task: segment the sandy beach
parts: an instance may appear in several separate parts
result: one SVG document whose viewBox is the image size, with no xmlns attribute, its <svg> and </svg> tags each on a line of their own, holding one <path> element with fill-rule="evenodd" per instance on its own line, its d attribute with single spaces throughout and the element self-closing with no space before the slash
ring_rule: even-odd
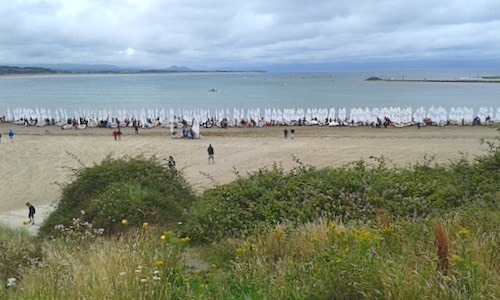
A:
<svg viewBox="0 0 500 300">
<path fill-rule="evenodd" d="M 95 164 L 108 156 L 117 157 L 142 155 L 146 157 L 155 156 L 162 160 L 172 155 L 195 192 L 200 193 L 211 186 L 230 182 L 236 178 L 235 171 L 242 175 L 276 163 L 281 164 L 286 170 L 296 166 L 295 157 L 305 164 L 321 167 L 335 167 L 361 159 L 372 161 L 371 156 L 377 157 L 384 156 L 392 165 L 405 166 L 424 161 L 425 157 L 434 157 L 435 161 L 443 163 L 468 155 L 469 159 L 486 153 L 487 145 L 481 145 L 481 139 L 489 139 L 497 136 L 496 130 L 486 127 L 466 127 L 454 126 L 440 127 L 375 128 L 359 127 L 355 128 L 345 127 L 336 128 L 322 127 L 295 127 L 295 139 L 284 139 L 282 130 L 286 127 L 210 129 L 201 129 L 202 138 L 193 140 L 172 139 L 167 128 L 142 129 L 137 136 L 132 128 L 123 128 L 122 141 L 114 141 L 111 129 L 96 128 L 81 130 L 62 130 L 58 127 L 27 127 L 0 122 L 1 141 L 0 146 L 0 171 L 2 180 L 0 186 L 0 222 L 15 227 L 24 227 L 36 232 L 36 226 L 23 226 L 23 220 L 27 219 L 28 208 L 24 205 L 29 200 L 37 209 L 36 220 L 39 225 L 51 208 L 51 204 L 57 203 L 61 193 L 61 186 L 72 181 L 72 169 Z M 213 144 L 215 152 L 215 164 L 208 165 L 207 146 Z M 10 141 L 7 133 L 11 129 L 15 131 L 14 141 Z"/>
</svg>

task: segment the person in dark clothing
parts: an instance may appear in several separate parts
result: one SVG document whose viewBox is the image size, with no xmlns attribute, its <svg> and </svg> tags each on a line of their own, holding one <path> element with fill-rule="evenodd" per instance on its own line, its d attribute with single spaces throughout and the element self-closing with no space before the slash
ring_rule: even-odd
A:
<svg viewBox="0 0 500 300">
<path fill-rule="evenodd" d="M 35 212 L 35 208 L 34 206 L 29 203 L 31 202 L 27 202 L 26 205 L 27 207 L 28 205 L 29 210 L 29 215 L 28 213 L 29 220 L 29 224 L 30 222 L 33 226 L 35 224 L 34 217 Z"/>
<path fill-rule="evenodd" d="M 285 127 L 284 132 L 284 138 L 287 139 L 288 137 L 288 131 Z"/>
<path fill-rule="evenodd" d="M 210 162 L 215 163 L 214 160 L 214 150 L 211 144 L 209 144 L 209 146 L 207 150 L 208 154 L 208 162 L 210 165 Z"/>
<path fill-rule="evenodd" d="M 171 156 L 169 156 L 168 165 L 169 168 L 171 169 L 175 169 L 176 163 L 173 157 Z"/>
</svg>

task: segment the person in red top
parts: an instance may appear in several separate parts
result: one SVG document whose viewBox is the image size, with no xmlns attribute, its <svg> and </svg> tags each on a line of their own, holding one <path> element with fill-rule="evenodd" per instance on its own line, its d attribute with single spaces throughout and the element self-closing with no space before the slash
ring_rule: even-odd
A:
<svg viewBox="0 0 500 300">
<path fill-rule="evenodd" d="M 119 132 L 115 129 L 112 134 L 116 142 L 118 134 L 118 133 Z"/>
</svg>

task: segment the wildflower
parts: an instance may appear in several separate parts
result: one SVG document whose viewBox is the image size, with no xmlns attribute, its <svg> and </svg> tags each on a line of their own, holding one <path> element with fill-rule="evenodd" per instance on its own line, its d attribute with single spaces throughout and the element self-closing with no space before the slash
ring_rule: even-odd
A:
<svg viewBox="0 0 500 300">
<path fill-rule="evenodd" d="M 146 283 L 147 281 L 148 280 L 144 278 L 139 281 L 142 283 Z"/>
<path fill-rule="evenodd" d="M 332 221 L 330 221 L 328 225 L 330 227 L 328 228 L 335 229 L 339 226 L 338 225 L 336 222 Z"/>
<path fill-rule="evenodd" d="M 8 278 L 7 281 L 7 285 L 5 286 L 9 287 L 16 286 L 17 284 L 17 279 L 12 277 L 13 278 Z"/>
<path fill-rule="evenodd" d="M 311 238 L 311 242 L 314 243 L 319 243 L 320 240 L 318 236 L 314 236 L 312 237 Z"/>
<path fill-rule="evenodd" d="M 149 223 L 147 222 L 143 222 L 142 227 L 143 230 L 147 230 L 149 225 Z"/>
<path fill-rule="evenodd" d="M 461 259 L 459 255 L 454 254 L 454 255 L 451 256 L 451 259 L 454 261 L 460 261 Z"/>
<path fill-rule="evenodd" d="M 469 230 L 465 228 L 461 228 L 458 232 L 459 235 L 462 236 L 468 236 L 470 234 L 470 230 Z"/>
<path fill-rule="evenodd" d="M 216 264 L 212 264 L 211 266 L 214 270 L 215 268 L 216 270 L 217 266 Z"/>
<path fill-rule="evenodd" d="M 156 260 L 155 263 L 156 266 L 162 266 L 164 263 L 164 261 L 162 260 Z"/>
<path fill-rule="evenodd" d="M 443 276 L 443 279 L 445 283 L 447 283 L 451 282 L 451 280 L 450 276 Z"/>
<path fill-rule="evenodd" d="M 81 215 L 85 215 L 85 211 L 83 210 L 80 211 Z"/>
<path fill-rule="evenodd" d="M 136 268 L 135 273 L 141 273 L 141 269 L 137 269 Z"/>
<path fill-rule="evenodd" d="M 357 240 L 369 240 L 373 236 L 371 232 L 367 230 L 362 229 L 360 230 L 355 230 L 352 234 L 353 237 Z"/>
<path fill-rule="evenodd" d="M 127 219 L 123 219 L 121 222 L 122 224 L 126 226 L 127 224 L 128 226 L 128 220 Z"/>
<path fill-rule="evenodd" d="M 169 230 L 167 231 L 166 231 L 162 234 L 164 235 L 166 240 L 170 239 L 173 235 L 173 232 Z"/>
<path fill-rule="evenodd" d="M 183 237 L 185 238 L 181 238 L 180 241 L 181 242 L 186 244 L 189 243 L 190 239 L 189 237 Z"/>
<path fill-rule="evenodd" d="M 120 272 L 119 275 L 121 276 L 125 276 L 126 274 L 126 272 Z"/>
<path fill-rule="evenodd" d="M 156 270 L 152 273 L 155 275 L 157 275 L 161 272 L 157 270 Z"/>
<path fill-rule="evenodd" d="M 236 248 L 236 253 L 238 256 L 242 256 L 246 254 L 247 251 L 246 248 L 242 248 L 238 247 L 240 248 Z"/>
<path fill-rule="evenodd" d="M 180 225 L 184 224 L 180 221 L 176 224 Z"/>
<path fill-rule="evenodd" d="M 337 227 L 335 230 L 335 234 L 338 236 L 342 236 L 345 235 L 345 229 L 340 227 Z"/>
<path fill-rule="evenodd" d="M 160 240 L 164 241 L 166 238 L 166 236 L 165 235 L 161 235 L 160 238 Z"/>
<path fill-rule="evenodd" d="M 158 281 L 161 280 L 161 277 L 157 276 L 154 276 L 153 279 L 154 281 Z"/>
</svg>

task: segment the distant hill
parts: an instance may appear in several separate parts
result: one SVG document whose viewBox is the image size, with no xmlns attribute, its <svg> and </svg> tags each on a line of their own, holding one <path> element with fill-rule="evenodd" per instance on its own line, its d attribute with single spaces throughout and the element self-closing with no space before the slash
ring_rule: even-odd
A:
<svg viewBox="0 0 500 300">
<path fill-rule="evenodd" d="M 149 73 L 179 73 L 214 72 L 218 73 L 231 72 L 250 72 L 248 71 L 229 71 L 215 70 L 211 71 L 203 70 L 195 70 L 185 66 L 181 66 L 173 65 L 167 68 L 153 69 L 125 68 L 113 65 L 101 64 L 92 65 L 82 64 L 42 64 L 35 67 L 28 66 L 24 67 L 10 66 L 0 66 L 0 75 L 26 74 L 24 75 L 35 74 L 126 74 Z M 249 71 L 252 72 L 265 72 L 263 71 Z"/>
<path fill-rule="evenodd" d="M 18 75 L 27 74 L 50 74 L 55 73 L 57 72 L 51 69 L 38 67 L 28 67 L 6 66 L 0 66 L 0 75 L 13 75 L 20 74 Z"/>
</svg>

